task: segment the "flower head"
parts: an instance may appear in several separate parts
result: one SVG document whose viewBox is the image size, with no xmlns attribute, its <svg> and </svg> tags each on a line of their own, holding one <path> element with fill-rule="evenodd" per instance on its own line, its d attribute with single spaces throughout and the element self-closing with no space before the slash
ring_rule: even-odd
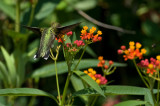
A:
<svg viewBox="0 0 160 106">
<path fill-rule="evenodd" d="M 149 59 L 141 60 L 140 63 L 137 64 L 139 67 L 147 71 L 146 72 L 146 73 L 152 75 L 158 71 L 155 70 L 160 69 L 160 61 L 159 60 L 152 57 L 148 60 Z"/>
<path fill-rule="evenodd" d="M 96 27 L 91 27 L 93 28 L 89 29 L 89 32 L 87 32 L 88 28 L 87 26 L 84 26 L 81 32 L 81 36 L 80 36 L 82 40 L 86 40 L 91 42 L 95 42 L 103 40 L 102 39 L 102 37 L 98 35 L 102 35 L 102 31 L 98 30 L 97 32 L 98 33 L 94 35 L 95 30 L 96 32 Z"/>
<path fill-rule="evenodd" d="M 141 50 L 142 45 L 138 42 L 136 44 L 134 41 L 130 41 L 129 43 L 129 47 L 127 50 L 125 46 L 121 46 L 121 49 L 118 49 L 117 53 L 118 51 L 118 54 L 124 54 L 123 57 L 125 61 L 129 59 L 131 60 L 137 58 L 142 59 L 144 53 L 145 55 L 146 53 L 146 49 L 142 48 Z"/>
<path fill-rule="evenodd" d="M 73 33 L 74 32 L 70 31 L 66 33 L 67 36 L 71 36 Z"/>
<path fill-rule="evenodd" d="M 94 68 L 89 68 L 88 70 L 84 70 L 84 73 L 88 74 L 92 79 L 96 81 L 96 83 L 98 83 L 100 85 L 104 85 L 109 81 L 107 79 L 100 74 L 97 74 L 95 70 L 92 69 Z"/>
</svg>

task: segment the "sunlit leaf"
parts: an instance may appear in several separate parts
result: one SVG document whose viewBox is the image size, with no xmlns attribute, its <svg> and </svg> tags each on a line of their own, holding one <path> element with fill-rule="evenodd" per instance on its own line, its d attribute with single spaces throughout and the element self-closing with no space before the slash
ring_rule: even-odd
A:
<svg viewBox="0 0 160 106">
<path fill-rule="evenodd" d="M 108 85 L 106 86 L 101 86 L 102 89 L 105 93 L 105 95 L 144 95 L 146 94 L 146 90 L 149 90 L 146 88 L 132 86 L 128 86 L 114 85 Z M 92 95 L 99 95 L 94 89 L 90 88 L 86 88 L 86 89 L 81 90 L 74 93 L 73 96 L 84 95 L 89 95 L 87 96 Z"/>
<path fill-rule="evenodd" d="M 71 80 L 71 82 L 73 86 L 75 91 L 77 91 L 83 89 L 84 89 L 84 87 L 83 83 L 81 79 L 74 75 L 72 75 Z M 84 96 L 80 96 L 83 100 L 87 102 L 88 98 L 89 97 Z"/>
<path fill-rule="evenodd" d="M 8 87 L 9 84 L 11 84 L 11 80 L 9 76 L 8 78 L 8 70 L 7 70 L 5 65 L 0 61 L 0 67 L 1 79 L 3 80 L 5 87 Z"/>
<path fill-rule="evenodd" d="M 15 9 L 16 8 L 12 7 L 12 5 L 8 5 L 2 0 L 0 0 L 0 10 L 2 11 L 13 20 L 15 19 Z"/>
<path fill-rule="evenodd" d="M 147 106 L 154 105 L 154 103 L 152 95 L 149 89 L 145 89 L 145 93 L 144 100 L 149 102 L 145 105 Z"/>
<path fill-rule="evenodd" d="M 53 100 L 57 101 L 55 97 L 52 95 L 48 93 L 38 89 L 30 88 L 16 88 L 10 89 L 12 88 L 8 88 L 6 89 L 0 89 L 0 96 L 46 96 L 53 99 Z"/>
<path fill-rule="evenodd" d="M 9 71 L 9 77 L 11 77 L 12 84 L 15 85 L 16 85 L 16 81 L 17 77 L 16 72 L 15 61 L 13 55 L 9 55 L 7 51 L 1 46 L 1 49 L 5 60 L 7 65 L 7 67 Z"/>
<path fill-rule="evenodd" d="M 55 3 L 51 2 L 46 2 L 46 4 L 45 2 L 39 11 L 35 16 L 35 18 L 39 20 L 44 18 L 48 16 L 50 14 L 51 14 L 54 9 L 55 9 L 56 5 Z"/>
<path fill-rule="evenodd" d="M 33 72 L 31 76 L 32 78 L 39 77 L 44 78 L 42 77 L 47 77 L 55 75 L 55 67 L 54 63 L 52 64 L 46 65 L 35 70 Z M 81 60 L 81 61 L 77 69 L 83 69 L 91 67 L 97 67 L 98 61 L 99 63 L 98 59 L 85 59 Z M 68 73 L 67 72 L 67 68 L 68 69 L 65 61 L 61 62 L 57 62 L 57 66 L 58 74 Z M 118 63 L 114 62 L 114 66 L 120 67 L 124 67 L 127 65 L 123 63 Z M 75 66 L 78 61 L 79 60 L 75 60 L 73 64 L 72 68 L 73 70 Z"/>
<path fill-rule="evenodd" d="M 95 0 L 82 0 L 84 1 L 80 1 L 74 4 L 75 7 L 81 10 L 86 10 L 94 8 L 97 4 L 97 1 Z"/>
</svg>

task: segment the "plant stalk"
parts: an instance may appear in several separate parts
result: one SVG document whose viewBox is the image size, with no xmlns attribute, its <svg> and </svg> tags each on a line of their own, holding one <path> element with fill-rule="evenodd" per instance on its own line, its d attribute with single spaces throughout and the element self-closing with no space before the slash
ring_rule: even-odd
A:
<svg viewBox="0 0 160 106">
<path fill-rule="evenodd" d="M 80 57 L 78 62 L 75 67 L 74 70 L 76 70 L 83 56 L 86 49 L 88 45 L 89 44 L 86 44 Z"/>
<path fill-rule="evenodd" d="M 158 81 L 157 92 L 157 105 L 159 105 L 159 104 L 160 99 L 159 101 L 160 97 L 159 99 L 160 94 L 159 96 L 160 91 L 159 93 L 160 89 L 160 81 Z M 158 80 L 160 78 L 159 71 L 158 73 Z"/>
<path fill-rule="evenodd" d="M 59 105 L 61 105 L 61 100 L 59 87 L 58 75 L 57 70 L 56 59 L 55 61 L 55 65 L 56 77 L 57 89 L 58 93 Z"/>
<path fill-rule="evenodd" d="M 69 84 L 70 79 L 73 73 L 71 70 L 71 68 L 72 67 L 68 66 L 68 72 L 67 81 L 66 79 L 65 87 L 63 93 L 62 99 L 61 106 L 64 106 L 65 102 L 65 98 L 67 93 L 67 91 Z"/>
<path fill-rule="evenodd" d="M 151 88 L 149 86 L 143 77 L 136 63 L 135 59 L 133 59 L 133 62 L 139 75 L 144 83 L 147 87 L 147 88 Z"/>
<path fill-rule="evenodd" d="M 16 32 L 20 32 L 20 0 L 17 0 L 16 5 L 16 13 L 15 26 L 15 30 Z"/>
<path fill-rule="evenodd" d="M 94 105 L 96 102 L 98 98 L 98 96 L 95 96 L 93 101 L 91 105 L 91 106 L 95 106 Z"/>
<path fill-rule="evenodd" d="M 33 19 L 35 11 L 36 4 L 32 4 L 32 7 L 30 17 L 28 24 L 28 26 L 31 26 Z"/>
</svg>

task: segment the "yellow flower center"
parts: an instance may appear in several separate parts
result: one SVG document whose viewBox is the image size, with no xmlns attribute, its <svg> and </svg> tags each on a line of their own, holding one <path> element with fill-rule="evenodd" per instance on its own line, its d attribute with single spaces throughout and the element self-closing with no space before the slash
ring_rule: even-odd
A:
<svg viewBox="0 0 160 106">
<path fill-rule="evenodd" d="M 147 52 L 146 49 L 142 48 L 144 49 L 141 49 L 141 53 L 144 54 Z"/>
<path fill-rule="evenodd" d="M 129 54 L 129 51 L 127 50 L 124 51 L 125 54 Z"/>
<path fill-rule="evenodd" d="M 92 27 L 93 32 L 96 31 L 96 27 Z"/>
<path fill-rule="evenodd" d="M 86 30 L 89 28 L 86 26 L 84 26 L 83 29 Z"/>
<path fill-rule="evenodd" d="M 102 35 L 102 31 L 98 30 L 97 33 L 98 35 Z"/>
<path fill-rule="evenodd" d="M 156 59 L 159 60 L 160 60 L 160 55 L 156 56 Z"/>
<path fill-rule="evenodd" d="M 92 73 L 93 72 L 93 68 L 89 68 L 88 71 L 88 72 Z"/>
<path fill-rule="evenodd" d="M 135 43 L 132 41 L 130 41 L 129 44 L 130 46 L 134 46 Z"/>
<path fill-rule="evenodd" d="M 98 59 L 100 61 L 104 60 L 103 59 L 103 56 L 99 56 Z"/>
<path fill-rule="evenodd" d="M 85 32 L 87 31 L 82 29 L 81 33 L 83 34 L 87 33 Z"/>
<path fill-rule="evenodd" d="M 153 64 L 149 64 L 148 66 L 151 70 L 153 68 Z"/>
<path fill-rule="evenodd" d="M 135 49 L 135 46 L 130 46 L 130 49 L 133 50 Z"/>
<path fill-rule="evenodd" d="M 142 45 L 140 43 L 136 43 L 136 47 L 137 49 L 141 48 Z"/>
<path fill-rule="evenodd" d="M 99 85 L 100 81 L 98 78 L 96 81 Z"/>
</svg>

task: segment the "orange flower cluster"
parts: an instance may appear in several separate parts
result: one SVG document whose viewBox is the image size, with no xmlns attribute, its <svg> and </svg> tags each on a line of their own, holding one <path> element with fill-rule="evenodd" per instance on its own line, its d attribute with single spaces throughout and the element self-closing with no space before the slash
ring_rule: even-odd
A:
<svg viewBox="0 0 160 106">
<path fill-rule="evenodd" d="M 102 37 L 98 35 L 102 35 L 102 32 L 99 30 L 98 30 L 96 35 L 94 35 L 94 32 L 97 30 L 95 29 L 97 28 L 93 27 L 89 30 L 89 34 L 87 31 L 88 27 L 86 26 L 84 26 L 81 32 L 81 36 L 80 36 L 82 40 L 85 39 L 83 40 L 88 40 L 92 42 L 95 42 L 103 40 L 102 39 Z"/>
<path fill-rule="evenodd" d="M 94 68 L 89 68 L 88 70 L 84 70 L 84 73 L 88 74 L 88 75 L 100 85 L 105 85 L 107 83 L 107 79 L 99 74 L 98 73 L 97 75 L 95 70 L 92 69 Z"/>
<path fill-rule="evenodd" d="M 139 61 L 141 62 L 137 64 L 138 66 L 144 69 L 146 69 L 146 73 L 149 74 L 151 74 L 152 75 L 158 71 L 155 70 L 160 69 L 160 55 L 156 57 L 156 59 L 151 57 L 150 59 L 150 63 L 148 59 L 143 60 Z"/>
<path fill-rule="evenodd" d="M 144 53 L 145 54 L 146 53 L 146 49 L 142 48 L 144 49 L 140 49 L 142 45 L 138 42 L 136 43 L 132 41 L 129 42 L 129 47 L 127 50 L 125 46 L 121 46 L 121 49 L 118 50 L 118 54 L 123 54 L 124 52 L 124 55 L 123 56 L 125 61 L 129 60 L 128 59 L 132 60 L 136 58 L 142 59 Z"/>
<path fill-rule="evenodd" d="M 105 65 L 105 59 L 104 61 L 103 56 L 99 56 L 98 58 L 99 62 L 97 66 L 100 67 L 104 67 L 104 69 L 108 69 L 113 63 L 113 61 L 111 60 L 109 61 L 109 65 Z"/>
</svg>

